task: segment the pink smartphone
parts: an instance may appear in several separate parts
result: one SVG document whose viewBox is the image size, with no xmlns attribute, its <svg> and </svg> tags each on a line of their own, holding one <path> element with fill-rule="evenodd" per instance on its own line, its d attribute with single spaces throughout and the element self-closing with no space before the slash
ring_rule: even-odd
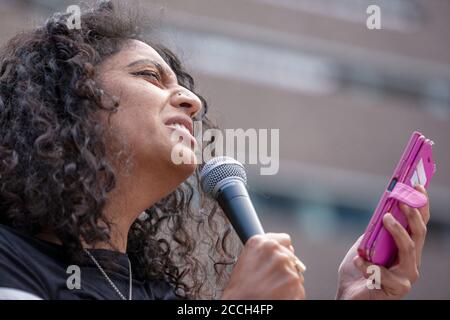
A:
<svg viewBox="0 0 450 320">
<path fill-rule="evenodd" d="M 383 226 L 382 219 L 385 213 L 390 212 L 394 217 L 398 221 L 407 229 L 407 219 L 398 207 L 398 202 L 403 202 L 410 206 L 418 208 L 426 204 L 427 200 L 425 196 L 414 189 L 415 185 L 420 184 L 427 188 L 436 170 L 436 166 L 432 156 L 432 147 L 434 143 L 419 132 L 415 131 L 412 135 L 406 148 L 392 176 L 365 231 L 363 238 L 358 248 L 359 255 L 369 262 L 387 267 L 391 266 L 395 262 L 397 255 L 397 247 L 391 235 Z"/>
</svg>

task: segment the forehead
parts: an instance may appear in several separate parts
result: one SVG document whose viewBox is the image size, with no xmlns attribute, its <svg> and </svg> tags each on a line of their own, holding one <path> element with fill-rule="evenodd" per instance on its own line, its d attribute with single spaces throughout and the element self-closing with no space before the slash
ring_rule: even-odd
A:
<svg viewBox="0 0 450 320">
<path fill-rule="evenodd" d="M 149 45 L 141 41 L 137 40 L 130 40 L 124 45 L 120 51 L 105 61 L 108 66 L 104 66 L 108 69 L 116 69 L 125 68 L 131 64 L 137 61 L 144 60 L 149 60 L 159 64 L 163 67 L 165 73 L 170 77 L 177 78 L 173 71 L 156 50 Z"/>
</svg>

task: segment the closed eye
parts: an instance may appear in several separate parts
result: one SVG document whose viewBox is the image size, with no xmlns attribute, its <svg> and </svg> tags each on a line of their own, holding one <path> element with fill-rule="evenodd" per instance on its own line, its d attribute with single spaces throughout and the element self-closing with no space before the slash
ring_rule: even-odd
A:
<svg viewBox="0 0 450 320">
<path fill-rule="evenodd" d="M 141 76 L 147 79 L 155 80 L 155 79 L 160 83 L 162 82 L 161 77 L 157 72 L 150 71 L 146 70 L 141 71 L 135 72 L 132 74 L 136 76 Z"/>
</svg>

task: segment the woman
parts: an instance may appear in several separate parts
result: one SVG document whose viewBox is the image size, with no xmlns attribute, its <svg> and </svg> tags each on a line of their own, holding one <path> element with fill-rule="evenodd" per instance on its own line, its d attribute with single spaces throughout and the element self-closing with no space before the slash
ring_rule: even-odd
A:
<svg viewBox="0 0 450 320">
<path fill-rule="evenodd" d="M 1 51 L 0 86 L 0 286 L 4 293 L 11 292 L 42 299 L 165 299 L 188 298 L 257 299 L 305 299 L 302 273 L 288 234 L 268 234 L 251 238 L 237 255 L 239 244 L 223 213 L 198 189 L 196 164 L 175 165 L 171 159 L 171 152 L 176 142 L 170 139 L 174 130 L 192 132 L 192 120 L 202 120 L 204 129 L 210 127 L 205 99 L 194 92 L 194 81 L 170 50 L 142 38 L 134 17 L 125 16 L 108 1 L 81 16 L 81 29 L 68 29 L 66 14 L 57 14 L 41 28 L 15 36 Z M 339 272 L 338 298 L 403 298 L 417 278 L 429 210 L 403 207 L 410 224 L 411 236 L 397 223 L 388 217 L 385 224 L 399 245 L 399 263 L 390 269 L 382 269 L 382 289 L 374 291 L 366 288 L 367 263 L 356 258 L 355 244 L 344 260 Z M 195 157 L 192 146 L 185 146 L 185 152 Z"/>
</svg>

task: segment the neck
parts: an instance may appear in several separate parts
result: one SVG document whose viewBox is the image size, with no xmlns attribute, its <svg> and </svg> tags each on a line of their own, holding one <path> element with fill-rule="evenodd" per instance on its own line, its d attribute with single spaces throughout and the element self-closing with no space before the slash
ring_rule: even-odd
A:
<svg viewBox="0 0 450 320">
<path fill-rule="evenodd" d="M 127 248 L 127 240 L 129 231 L 132 225 L 135 221 L 144 211 L 150 207 L 160 199 L 163 195 L 157 194 L 151 190 L 161 190 L 161 187 L 154 183 L 154 181 L 160 181 L 152 175 L 143 173 L 141 174 L 122 174 L 118 173 L 116 179 L 116 186 L 109 194 L 104 209 L 104 213 L 106 217 L 111 223 L 110 243 L 97 243 L 92 248 L 110 249 L 125 253 Z"/>
<path fill-rule="evenodd" d="M 127 248 L 127 240 L 129 231 L 131 226 L 141 213 L 151 206 L 164 196 L 164 194 L 156 194 L 151 190 L 164 190 L 163 186 L 150 182 L 157 181 L 165 181 L 154 177 L 149 174 L 122 174 L 118 173 L 116 177 L 116 186 L 108 195 L 103 212 L 106 218 L 111 223 L 110 241 L 106 242 L 99 242 L 93 245 L 87 244 L 82 239 L 82 247 L 89 249 L 103 249 L 112 250 L 125 253 Z M 36 237 L 53 243 L 62 244 L 58 238 L 54 233 L 45 231 Z"/>
<path fill-rule="evenodd" d="M 94 249 L 104 249 L 113 250 L 125 253 L 127 249 L 127 242 L 129 230 L 135 221 L 145 210 L 149 208 L 176 188 L 179 183 L 188 177 L 191 172 L 187 170 L 175 176 L 168 176 L 167 172 L 173 172 L 173 168 L 161 164 L 159 168 L 154 164 L 152 168 L 135 166 L 130 169 L 120 171 L 116 173 L 116 179 L 115 188 L 109 193 L 103 210 L 105 217 L 111 224 L 110 241 L 106 242 L 100 242 L 93 245 L 89 245 L 82 241 L 83 247 Z M 55 234 L 42 234 L 38 236 L 45 240 L 61 244 Z M 172 180 L 172 185 L 169 185 L 170 180 Z M 141 170 L 134 170 L 137 168 Z"/>
<path fill-rule="evenodd" d="M 127 248 L 127 240 L 129 231 L 132 225 L 135 221 L 142 213 L 168 194 L 177 187 L 179 183 L 188 177 L 191 172 L 187 170 L 177 175 L 168 176 L 167 172 L 174 172 L 173 167 L 167 167 L 165 163 L 159 166 L 153 164 L 152 168 L 137 165 L 125 172 L 118 172 L 116 178 L 116 186 L 108 195 L 104 210 L 105 216 L 111 223 L 111 239 L 109 243 L 98 243 L 92 248 L 101 248 L 110 249 L 125 253 Z"/>
</svg>

